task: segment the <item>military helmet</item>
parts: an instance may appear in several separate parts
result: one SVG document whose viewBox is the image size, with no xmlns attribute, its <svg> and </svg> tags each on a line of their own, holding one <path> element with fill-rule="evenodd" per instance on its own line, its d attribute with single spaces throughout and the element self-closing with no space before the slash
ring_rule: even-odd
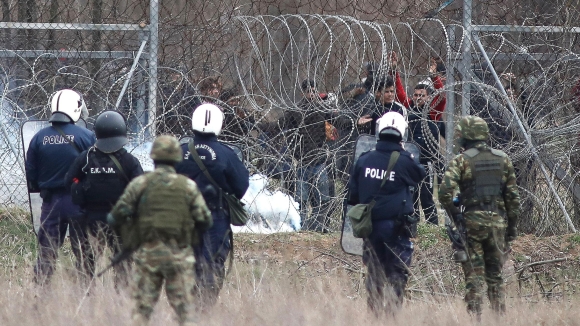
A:
<svg viewBox="0 0 580 326">
<path fill-rule="evenodd" d="M 465 140 L 487 140 L 489 137 L 489 128 L 486 122 L 482 118 L 475 116 L 464 116 L 459 122 L 456 127 L 456 136 Z"/>
<path fill-rule="evenodd" d="M 179 141 L 174 136 L 168 135 L 161 135 L 156 138 L 152 145 L 150 157 L 153 161 L 170 162 L 178 163 L 182 161 L 182 153 Z"/>
<path fill-rule="evenodd" d="M 104 153 L 112 153 L 120 149 L 128 142 L 127 135 L 127 128 L 124 116 L 120 112 L 108 110 L 100 114 L 97 118 L 94 125 L 94 131 L 97 139 L 96 143 L 96 147 Z"/>
</svg>

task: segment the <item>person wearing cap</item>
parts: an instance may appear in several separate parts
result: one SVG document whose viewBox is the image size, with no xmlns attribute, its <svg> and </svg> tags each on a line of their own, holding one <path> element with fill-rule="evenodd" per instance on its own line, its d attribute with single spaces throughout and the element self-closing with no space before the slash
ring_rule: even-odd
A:
<svg viewBox="0 0 580 326">
<path fill-rule="evenodd" d="M 73 252 L 77 260 L 77 267 L 81 268 L 82 260 L 81 250 L 79 246 L 79 223 L 82 215 L 79 207 L 72 202 L 71 193 L 65 188 L 65 175 L 75 158 L 83 151 L 91 147 L 95 142 L 95 135 L 88 129 L 75 125 L 87 107 L 81 95 L 72 89 L 64 89 L 55 93 L 51 99 L 51 117 L 49 121 L 52 125 L 42 129 L 32 137 L 27 153 L 25 163 L 28 191 L 33 192 L 39 192 L 43 200 L 41 209 L 40 226 L 37 236 L 38 244 L 38 255 L 36 264 L 34 268 L 34 281 L 38 284 L 46 284 L 53 273 L 59 249 L 62 245 L 68 228 Z"/>
<path fill-rule="evenodd" d="M 403 149 L 401 142 L 407 128 L 407 124 L 403 116 L 396 112 L 387 112 L 378 121 L 378 129 L 379 137 L 375 149 L 362 154 L 353 167 L 348 186 L 349 191 L 347 201 L 349 205 L 368 204 L 374 200 L 375 204 L 371 210 L 372 232 L 364 239 L 363 262 L 367 269 L 365 284 L 368 295 L 367 303 L 370 310 L 378 317 L 393 313 L 402 305 L 413 251 L 413 244 L 410 239 L 414 222 L 408 218 L 413 214 L 413 197 L 412 190 L 425 176 L 424 169 L 411 154 Z"/>
<path fill-rule="evenodd" d="M 65 185 L 71 189 L 73 202 L 81 207 L 84 215 L 81 240 L 82 255 L 85 262 L 85 272 L 87 276 L 93 277 L 95 269 L 95 252 L 102 252 L 102 250 L 93 250 L 88 240 L 89 235 L 97 237 L 100 243 L 106 242 L 115 256 L 120 250 L 118 238 L 107 225 L 106 216 L 117 201 L 130 181 L 144 172 L 139 161 L 123 147 L 128 141 L 125 117 L 116 111 L 104 111 L 97 118 L 94 125 L 97 140 L 95 145 L 84 151 L 74 160 L 65 178 Z M 126 282 L 126 265 L 118 264 L 114 266 L 116 274 L 115 282 L 118 286 L 120 282 Z"/>
</svg>

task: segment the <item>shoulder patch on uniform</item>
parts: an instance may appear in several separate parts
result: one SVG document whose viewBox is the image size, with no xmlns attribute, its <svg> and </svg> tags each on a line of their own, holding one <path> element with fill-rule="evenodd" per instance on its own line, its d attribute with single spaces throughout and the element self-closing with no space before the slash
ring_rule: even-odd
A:
<svg viewBox="0 0 580 326">
<path fill-rule="evenodd" d="M 502 157 L 507 157 L 507 154 L 500 150 L 495 149 L 491 149 L 491 153 L 497 156 Z"/>
<path fill-rule="evenodd" d="M 471 148 L 467 150 L 462 153 L 472 158 L 476 156 L 480 151 L 476 148 Z"/>
</svg>

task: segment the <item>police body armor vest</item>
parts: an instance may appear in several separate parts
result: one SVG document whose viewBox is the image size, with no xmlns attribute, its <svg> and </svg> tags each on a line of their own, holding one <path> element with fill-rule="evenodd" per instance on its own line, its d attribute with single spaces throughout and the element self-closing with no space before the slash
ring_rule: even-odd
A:
<svg viewBox="0 0 580 326">
<path fill-rule="evenodd" d="M 461 195 L 462 201 L 466 211 L 490 211 L 503 215 L 505 213 L 499 210 L 498 201 L 503 200 L 502 193 L 502 179 L 504 168 L 504 158 L 506 154 L 500 151 L 493 149 L 480 150 L 472 147 L 464 152 L 467 157 L 472 173 L 472 179 L 463 185 Z"/>
<path fill-rule="evenodd" d="M 138 208 L 138 221 L 139 235 L 142 242 L 148 242 L 158 240 L 166 241 L 175 240 L 180 247 L 184 247 L 191 244 L 192 233 L 194 226 L 194 221 L 191 216 L 190 209 L 190 204 L 185 194 L 187 190 L 187 184 L 188 180 L 185 176 L 178 175 L 174 178 L 167 174 L 163 174 L 152 172 L 147 177 L 147 187 L 142 196 Z"/>
<path fill-rule="evenodd" d="M 106 155 L 97 155 L 92 148 L 87 154 L 87 165 L 82 169 L 86 175 L 82 182 L 82 187 L 84 194 L 84 206 L 91 207 L 101 207 L 109 209 L 113 206 L 120 197 L 128 183 L 127 177 L 120 171 L 112 160 Z"/>
</svg>

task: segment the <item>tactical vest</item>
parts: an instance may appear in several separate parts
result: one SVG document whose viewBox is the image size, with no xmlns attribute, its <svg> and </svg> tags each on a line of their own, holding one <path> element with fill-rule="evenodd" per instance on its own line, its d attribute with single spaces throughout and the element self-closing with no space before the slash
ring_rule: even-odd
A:
<svg viewBox="0 0 580 326">
<path fill-rule="evenodd" d="M 89 207 L 101 207 L 109 209 L 115 204 L 122 194 L 129 181 L 125 175 L 117 167 L 108 155 L 97 155 L 94 149 L 90 149 L 87 154 L 87 164 L 82 169 L 85 174 L 85 176 L 81 182 L 81 186 L 84 193 L 84 206 Z"/>
<path fill-rule="evenodd" d="M 191 244 L 191 239 L 194 223 L 190 210 L 190 203 L 186 195 L 188 179 L 184 176 L 178 175 L 174 178 L 175 174 L 153 172 L 147 175 L 147 185 L 145 190 L 140 199 L 138 207 L 138 224 L 140 239 L 144 242 L 159 240 L 165 241 L 176 240 L 179 247 L 184 247 Z"/>
<path fill-rule="evenodd" d="M 504 168 L 504 158 L 506 154 L 500 151 L 493 149 L 480 150 L 472 147 L 464 152 L 471 169 L 472 179 L 463 185 L 461 195 L 466 211 L 492 211 L 504 216 L 504 212 L 499 210 L 498 201 L 503 200 L 502 193 L 502 179 Z"/>
</svg>

